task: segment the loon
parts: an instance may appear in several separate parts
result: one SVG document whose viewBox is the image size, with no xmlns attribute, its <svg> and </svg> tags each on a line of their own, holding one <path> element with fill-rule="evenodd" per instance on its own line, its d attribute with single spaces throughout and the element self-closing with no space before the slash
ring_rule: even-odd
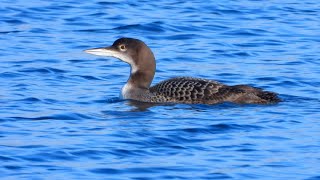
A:
<svg viewBox="0 0 320 180">
<path fill-rule="evenodd" d="M 126 99 L 152 103 L 173 103 L 196 104 L 214 104 L 226 102 L 241 104 L 267 104 L 276 103 L 280 101 L 276 93 L 265 91 L 261 89 L 245 85 L 239 85 L 229 86 L 213 80 L 190 77 L 178 77 L 166 80 L 163 81 L 151 87 L 150 86 L 154 77 L 156 68 L 156 64 L 154 55 L 150 48 L 142 41 L 134 38 L 119 38 L 111 46 L 107 47 L 88 49 L 84 52 L 95 55 L 113 57 L 125 62 L 129 64 L 131 68 L 130 76 L 127 82 L 123 87 L 121 91 L 121 95 L 123 99 Z"/>
</svg>

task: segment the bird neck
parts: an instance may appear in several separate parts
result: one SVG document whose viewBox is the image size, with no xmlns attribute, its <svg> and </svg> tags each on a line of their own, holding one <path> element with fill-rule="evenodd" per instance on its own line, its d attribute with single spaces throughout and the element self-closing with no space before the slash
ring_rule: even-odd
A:
<svg viewBox="0 0 320 180">
<path fill-rule="evenodd" d="M 141 97 L 145 97 L 148 96 L 149 90 L 149 88 L 151 84 L 155 73 L 153 72 L 156 70 L 142 71 L 138 69 L 137 71 L 131 72 L 130 76 L 127 82 L 123 87 L 121 93 L 121 97 L 125 99 L 128 99 L 141 100 Z"/>
<path fill-rule="evenodd" d="M 144 89 L 149 89 L 150 86 L 154 77 L 156 68 L 156 64 L 154 55 L 148 46 L 142 46 L 140 52 L 136 55 L 138 56 L 134 57 L 135 61 L 131 64 L 131 72 L 127 84 L 130 84 L 132 87 Z"/>
<path fill-rule="evenodd" d="M 136 55 L 132 57 L 133 59 L 130 64 L 131 68 L 130 76 L 127 82 L 123 88 L 122 89 L 122 97 L 125 99 L 132 99 L 141 100 L 141 98 L 147 96 L 149 91 L 149 88 L 151 84 L 155 74 L 156 66 L 155 58 L 150 48 L 145 45 L 145 46 L 140 47 L 140 52 L 136 54 Z"/>
<path fill-rule="evenodd" d="M 135 71 L 132 71 L 129 78 L 127 82 L 127 84 L 131 84 L 129 85 L 134 88 L 145 89 L 149 89 L 150 86 L 154 77 L 155 72 L 155 68 L 147 69 L 143 69 L 137 68 L 139 69 L 131 69 Z"/>
</svg>

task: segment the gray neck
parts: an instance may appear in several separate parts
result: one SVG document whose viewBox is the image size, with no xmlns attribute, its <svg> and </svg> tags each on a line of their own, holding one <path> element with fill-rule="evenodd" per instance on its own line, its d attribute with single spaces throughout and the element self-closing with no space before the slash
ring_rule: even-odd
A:
<svg viewBox="0 0 320 180">
<path fill-rule="evenodd" d="M 155 58 L 151 50 L 146 46 L 142 47 L 140 51 L 136 57 L 132 57 L 134 58 L 134 62 L 130 64 L 131 66 L 131 71 L 130 76 L 126 84 L 123 88 L 122 91 L 122 95 L 124 98 L 131 99 L 135 99 L 140 100 L 138 99 L 145 95 L 150 91 L 148 91 L 154 77 L 156 68 Z"/>
<path fill-rule="evenodd" d="M 129 84 L 135 88 L 144 89 L 149 89 L 150 86 L 152 82 L 154 76 L 154 72 L 152 71 L 144 71 L 138 70 L 134 72 L 131 72 L 130 76 L 127 82 Z"/>
<path fill-rule="evenodd" d="M 155 60 L 155 58 L 150 48 L 145 45 L 139 48 L 139 52 L 135 54 L 133 58 L 134 60 L 132 64 L 131 65 L 131 73 L 129 79 L 127 83 L 129 83 L 133 85 L 138 88 L 147 89 L 149 88 L 152 82 L 155 72 L 156 65 Z"/>
</svg>

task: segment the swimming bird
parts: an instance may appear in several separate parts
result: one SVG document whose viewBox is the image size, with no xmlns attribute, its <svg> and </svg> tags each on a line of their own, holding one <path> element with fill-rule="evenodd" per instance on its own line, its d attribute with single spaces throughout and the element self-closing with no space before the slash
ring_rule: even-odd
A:
<svg viewBox="0 0 320 180">
<path fill-rule="evenodd" d="M 178 77 L 165 80 L 153 86 L 151 84 L 155 74 L 156 64 L 154 55 L 150 48 L 142 41 L 134 38 L 119 38 L 109 47 L 96 48 L 85 50 L 85 52 L 93 55 L 114 57 L 129 64 L 131 68 L 130 76 L 127 82 L 123 87 L 121 91 L 122 98 L 144 102 L 159 103 L 174 103 L 197 104 L 215 104 L 224 102 L 228 102 L 244 104 L 265 104 L 276 103 L 280 101 L 276 93 L 265 91 L 261 89 L 245 85 L 237 85 L 229 86 L 213 80 L 190 77 Z"/>
</svg>

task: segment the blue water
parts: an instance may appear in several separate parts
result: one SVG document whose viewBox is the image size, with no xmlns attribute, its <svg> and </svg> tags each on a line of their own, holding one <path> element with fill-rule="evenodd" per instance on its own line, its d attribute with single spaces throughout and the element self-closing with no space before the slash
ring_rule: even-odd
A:
<svg viewBox="0 0 320 180">
<path fill-rule="evenodd" d="M 250 0 L 195 1 L 109 1 L 95 0 L 87 1 L 65 0 L 56 1 L 42 0 L 1 0 L 0 7 L 0 179 L 109 179 L 113 180 L 132 179 L 138 180 L 161 179 L 320 179 L 320 22 L 320 10 L 319 1 L 311 0 L 256 1 Z M 111 45 L 115 39 L 123 36 L 141 39 L 152 48 L 157 59 L 157 70 L 154 83 L 175 76 L 193 76 L 217 80 L 227 84 L 248 84 L 279 93 L 284 102 L 274 105 L 237 105 L 228 103 L 215 105 L 171 105 L 145 106 L 118 99 L 120 90 L 128 78 L 129 66 L 115 59 L 94 56 L 83 53 L 84 49 Z"/>
</svg>

